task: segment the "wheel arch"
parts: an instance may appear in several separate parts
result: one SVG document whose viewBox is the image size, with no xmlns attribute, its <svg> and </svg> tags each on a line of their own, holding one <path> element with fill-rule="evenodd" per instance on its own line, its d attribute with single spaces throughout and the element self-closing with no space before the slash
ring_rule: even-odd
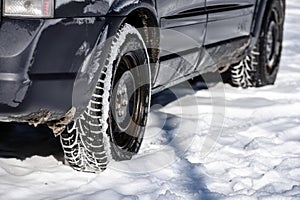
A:
<svg viewBox="0 0 300 200">
<path fill-rule="evenodd" d="M 159 20 L 157 15 L 155 1 L 153 0 L 141 0 L 137 1 L 131 0 L 117 0 L 111 7 L 108 16 L 122 16 L 124 17 L 120 24 L 118 28 L 125 23 L 127 23 L 137 28 L 143 37 L 145 43 L 148 50 L 151 65 L 151 69 L 152 81 L 154 83 L 158 72 L 159 64 L 158 66 L 159 52 L 160 37 L 159 24 Z"/>
<path fill-rule="evenodd" d="M 126 18 L 124 22 L 129 24 L 133 26 L 138 29 L 143 37 L 145 43 L 147 48 L 151 66 L 151 71 L 152 81 L 153 83 L 155 79 L 158 71 L 159 48 L 160 39 L 159 34 L 160 36 L 158 25 L 159 27 L 158 22 L 156 17 L 151 11 L 146 8 L 138 8 L 134 10 L 126 17 Z"/>
</svg>

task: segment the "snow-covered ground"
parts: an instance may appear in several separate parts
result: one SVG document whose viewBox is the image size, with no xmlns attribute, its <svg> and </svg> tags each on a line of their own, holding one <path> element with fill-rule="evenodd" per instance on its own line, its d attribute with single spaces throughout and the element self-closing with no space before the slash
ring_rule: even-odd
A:
<svg viewBox="0 0 300 200">
<path fill-rule="evenodd" d="M 195 199 L 300 199 L 300 34 L 300 4 L 298 0 L 288 0 L 288 6 L 285 30 L 284 52 L 281 64 L 281 68 L 276 85 L 262 88 L 245 90 L 219 85 L 209 90 L 199 90 L 194 94 L 190 94 L 183 86 L 178 86 L 172 89 L 182 95 L 180 100 L 168 102 L 161 96 L 153 101 L 164 104 L 160 109 L 157 105 L 153 109 L 145 140 L 140 153 L 133 160 L 119 163 L 112 163 L 107 170 L 99 174 L 91 174 L 75 172 L 69 167 L 62 164 L 62 153 L 57 142 L 48 130 L 42 128 L 36 129 L 21 125 L 2 124 L 0 130 L 0 200 L 21 199 L 71 199 L 150 199 L 190 200 Z M 225 89 L 225 102 L 222 102 L 222 95 L 217 96 L 215 102 L 211 98 L 215 93 L 223 91 L 217 88 Z M 212 123 L 212 111 L 218 111 L 215 116 L 220 125 Z M 224 113 L 222 109 L 222 103 L 226 104 Z M 194 101 L 199 103 L 198 107 L 193 106 Z M 217 130 L 209 129 L 214 125 Z M 219 137 L 213 137 L 221 131 Z M 218 129 L 221 124 L 223 124 L 223 129 Z"/>
</svg>

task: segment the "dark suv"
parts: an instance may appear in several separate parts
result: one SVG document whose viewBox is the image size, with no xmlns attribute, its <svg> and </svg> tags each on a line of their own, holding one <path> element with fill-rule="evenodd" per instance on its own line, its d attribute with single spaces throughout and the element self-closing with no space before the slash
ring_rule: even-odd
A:
<svg viewBox="0 0 300 200">
<path fill-rule="evenodd" d="M 258 87 L 274 83 L 278 71 L 282 46 L 285 0 L 104 0 L 71 1 L 66 0 L 3 0 L 0 28 L 0 122 L 27 122 L 34 125 L 45 124 L 52 129 L 55 135 L 60 136 L 66 159 L 71 166 L 78 170 L 94 172 L 104 170 L 110 159 L 119 160 L 129 159 L 140 149 L 149 111 L 151 94 L 204 73 L 219 71 L 226 74 L 227 82 L 238 87 Z"/>
</svg>

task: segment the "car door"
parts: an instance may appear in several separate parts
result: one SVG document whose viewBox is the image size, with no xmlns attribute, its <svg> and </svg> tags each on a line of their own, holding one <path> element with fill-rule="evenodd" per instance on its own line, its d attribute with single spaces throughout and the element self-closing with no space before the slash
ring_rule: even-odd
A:
<svg viewBox="0 0 300 200">
<path fill-rule="evenodd" d="M 213 62 L 213 64 L 217 64 L 222 60 L 226 59 L 227 56 L 231 56 L 231 54 L 234 50 L 240 44 L 234 45 L 229 45 L 235 40 L 241 39 L 241 41 L 249 36 L 251 31 L 251 27 L 255 9 L 256 0 L 206 0 L 206 10 L 208 14 L 207 31 L 205 41 L 204 43 L 210 58 Z M 240 42 L 241 45 L 243 42 Z"/>
<path fill-rule="evenodd" d="M 249 35 L 253 17 L 255 6 L 256 0 L 206 0 L 206 4 L 207 8 L 208 16 L 207 35 L 205 41 L 205 45 L 211 44 L 230 39 L 243 36 Z"/>
<path fill-rule="evenodd" d="M 191 73 L 194 71 L 199 60 L 200 54 L 204 41 L 207 17 L 205 9 L 205 0 L 156 0 L 157 9 L 161 27 L 160 64 L 160 68 L 156 82 L 156 86 L 164 85 Z"/>
</svg>

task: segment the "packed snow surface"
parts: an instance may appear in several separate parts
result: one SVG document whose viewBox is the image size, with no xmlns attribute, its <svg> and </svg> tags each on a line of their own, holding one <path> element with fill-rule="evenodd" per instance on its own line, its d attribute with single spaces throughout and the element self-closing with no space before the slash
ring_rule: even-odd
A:
<svg viewBox="0 0 300 200">
<path fill-rule="evenodd" d="M 61 199 L 65 200 L 78 199 L 127 199 L 190 200 L 197 199 L 300 199 L 300 35 L 300 5 L 298 0 L 287 0 L 288 6 L 285 30 L 284 48 L 280 71 L 276 85 L 257 89 L 241 89 L 233 88 L 227 85 L 218 84 L 209 90 L 199 89 L 193 94 L 187 91 L 187 87 L 179 86 L 171 89 L 181 96 L 178 100 L 170 101 L 166 94 L 155 97 L 147 132 L 141 151 L 133 160 L 117 163 L 111 163 L 107 170 L 99 174 L 93 174 L 76 172 L 62 163 L 62 153 L 57 141 L 48 130 L 41 127 L 36 129 L 23 125 L 1 124 L 0 133 L 0 200 L 31 199 Z M 217 119 L 222 123 L 223 127 L 212 127 L 219 130 L 211 130 L 213 115 L 218 115 Z M 225 100 L 222 104 L 222 95 L 211 95 L 225 90 Z M 207 137 L 214 131 L 221 134 L 217 137 Z M 220 101 L 213 103 L 212 96 Z M 215 108 L 221 107 L 225 104 L 224 110 Z M 195 106 L 194 102 L 199 103 Z"/>
</svg>

